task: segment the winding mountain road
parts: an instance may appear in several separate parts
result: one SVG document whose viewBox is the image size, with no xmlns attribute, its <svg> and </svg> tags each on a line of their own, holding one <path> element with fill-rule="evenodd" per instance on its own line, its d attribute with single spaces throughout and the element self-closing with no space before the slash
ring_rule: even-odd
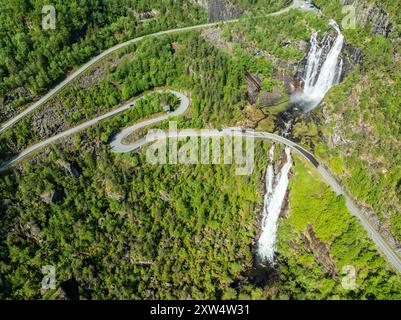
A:
<svg viewBox="0 0 401 320">
<path fill-rule="evenodd" d="M 350 212 L 360 220 L 367 231 L 388 260 L 399 273 L 401 273 L 401 261 L 399 256 L 395 253 L 395 249 L 391 247 L 375 229 L 360 211 L 352 200 L 336 180 L 317 160 L 313 155 L 303 148 L 295 143 L 283 137 L 267 132 L 258 132 L 243 130 L 236 128 L 230 128 L 222 130 L 209 130 L 209 133 L 203 133 L 203 136 L 216 137 L 221 137 L 228 134 L 232 135 L 252 137 L 258 139 L 266 139 L 286 145 L 307 159 L 311 164 L 317 168 L 322 177 L 338 195 L 342 195 L 345 197 L 347 206 Z M 0 134 L 34 110 L 42 105 L 64 87 L 97 62 L 108 55 L 124 47 L 142 40 L 146 37 L 152 37 L 186 31 L 212 27 L 221 23 L 219 22 L 174 29 L 160 32 L 145 36 L 136 38 L 115 46 L 105 51 L 88 62 L 73 73 L 44 96 L 19 114 L 5 123 L 0 128 Z M 133 126 L 126 128 L 114 137 L 110 145 L 113 151 L 121 153 L 138 149 L 153 141 L 160 139 L 160 136 L 151 134 L 146 137 L 128 145 L 122 143 L 123 139 L 130 135 L 134 131 L 151 125 L 159 123 L 171 117 L 183 114 L 187 109 L 189 105 L 189 99 L 181 93 L 171 90 L 164 91 L 169 92 L 176 95 L 180 100 L 180 106 L 173 112 L 147 120 L 138 123 Z M 16 162 L 36 151 L 62 138 L 69 136 L 93 125 L 101 121 L 116 115 L 127 110 L 133 106 L 146 96 L 142 96 L 134 101 L 103 115 L 88 121 L 84 123 L 36 144 L 28 148 L 10 160 L 0 166 L 0 170 L 4 170 Z M 300 0 L 295 0 L 292 5 L 271 15 L 276 15 L 284 13 L 292 9 L 298 9 L 306 11 L 316 11 L 316 9 L 310 6 L 307 2 Z M 193 130 L 182 130 L 178 133 L 180 137 L 188 137 L 201 134 Z M 238 19 L 227 21 L 229 23 L 238 21 Z"/>
<path fill-rule="evenodd" d="M 135 38 L 114 46 L 110 48 L 93 58 L 66 78 L 42 97 L 20 113 L 3 124 L 0 125 L 0 134 L 30 113 L 42 105 L 51 98 L 63 88 L 92 66 L 107 56 L 117 51 L 122 48 L 141 41 L 146 38 L 159 36 L 200 29 L 209 28 L 221 24 L 220 20 L 219 22 L 210 23 L 180 28 L 172 29 L 151 34 Z M 279 15 L 287 12 L 292 9 L 298 9 L 306 11 L 310 11 L 310 5 L 306 2 L 302 0 L 294 0 L 292 4 L 286 8 L 269 15 Z M 231 23 L 239 21 L 239 19 L 234 19 L 225 21 L 223 23 Z"/>
<path fill-rule="evenodd" d="M 26 149 L 8 161 L 0 165 L 0 171 L 5 169 L 30 154 L 58 140 L 72 135 L 79 132 L 104 120 L 110 118 L 131 108 L 137 104 L 141 100 L 147 96 L 143 95 L 135 100 L 116 109 L 110 112 L 90 120 L 70 129 L 60 133 L 52 137 L 31 146 Z M 174 112 L 154 118 L 140 122 L 133 126 L 122 131 L 126 133 L 128 129 L 132 131 L 160 122 L 170 117 L 179 115 L 185 112 L 189 105 L 189 101 L 186 96 L 178 92 L 171 90 L 155 90 L 155 92 L 168 92 L 177 96 L 180 100 L 180 105 Z"/>
<path fill-rule="evenodd" d="M 322 177 L 330 186 L 336 194 L 345 198 L 347 207 L 351 214 L 358 218 L 368 233 L 381 251 L 397 271 L 401 274 L 401 262 L 400 258 L 396 253 L 396 249 L 391 247 L 370 223 L 347 193 L 331 174 L 324 168 L 312 154 L 297 144 L 281 136 L 266 132 L 258 132 L 246 130 L 242 130 L 237 128 L 229 128 L 222 130 L 212 130 L 204 131 L 189 129 L 185 129 L 169 133 L 179 138 L 194 137 L 223 137 L 228 135 L 232 136 L 249 137 L 257 139 L 264 139 L 276 142 L 287 146 L 302 156 L 316 168 Z M 133 132 L 130 127 L 126 129 L 116 136 L 111 144 L 114 152 L 123 153 L 139 149 L 147 144 L 164 138 L 169 135 L 167 131 L 162 136 L 156 132 L 149 133 L 146 138 L 143 138 L 129 145 L 121 143 L 123 139 Z"/>
<path fill-rule="evenodd" d="M 168 92 L 174 94 L 180 100 L 180 104 L 178 108 L 174 111 L 164 115 L 141 122 L 129 127 L 125 128 L 121 132 L 114 136 L 110 145 L 113 152 L 120 153 L 124 153 L 132 151 L 137 149 L 142 146 L 140 145 L 137 147 L 136 143 L 132 145 L 123 144 L 122 141 L 132 133 L 137 130 L 151 125 L 159 123 L 172 117 L 177 116 L 182 114 L 186 111 L 189 106 L 189 99 L 183 94 L 176 91 L 170 90 L 166 90 L 163 92 Z"/>
<path fill-rule="evenodd" d="M 396 249 L 391 247 L 375 229 L 360 211 L 352 200 L 335 179 L 317 160 L 312 154 L 297 144 L 281 136 L 266 132 L 257 132 L 235 128 L 230 128 L 222 130 L 210 130 L 203 132 L 199 130 L 185 129 L 174 133 L 180 138 L 197 136 L 210 137 L 222 137 L 228 135 L 234 136 L 249 137 L 257 139 L 265 139 L 286 145 L 301 155 L 315 167 L 323 178 L 337 194 L 345 197 L 347 206 L 350 212 L 360 220 L 367 231 L 378 247 L 397 271 L 401 274 L 401 261 L 399 256 L 395 253 Z M 122 141 L 132 133 L 137 130 L 166 120 L 172 117 L 183 114 L 188 108 L 189 104 L 189 100 L 184 94 L 171 90 L 159 90 L 159 92 L 168 92 L 177 96 L 180 100 L 180 106 L 173 112 L 140 122 L 124 129 L 113 138 L 110 144 L 112 151 L 118 153 L 124 153 L 139 149 L 144 146 L 153 141 L 159 140 L 162 136 L 153 132 L 149 133 L 146 138 L 143 138 L 131 144 L 124 144 Z M 0 170 L 4 170 L 16 162 L 36 151 L 62 138 L 69 136 L 93 125 L 103 120 L 125 111 L 133 106 L 146 96 L 142 96 L 134 101 L 108 113 L 84 123 L 30 147 L 25 150 L 12 159 L 1 165 Z"/>
</svg>

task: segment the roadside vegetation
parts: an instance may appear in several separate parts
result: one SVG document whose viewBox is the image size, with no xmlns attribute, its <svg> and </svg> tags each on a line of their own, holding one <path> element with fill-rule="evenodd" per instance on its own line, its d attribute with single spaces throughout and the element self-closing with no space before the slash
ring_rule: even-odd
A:
<svg viewBox="0 0 401 320">
<path fill-rule="evenodd" d="M 307 125 L 307 131 L 314 127 L 319 129 L 311 135 L 316 154 L 338 175 L 359 203 L 365 207 L 365 211 L 378 218 L 382 228 L 389 231 L 396 240 L 401 241 L 401 143 L 401 121 L 399 99 L 397 98 L 401 93 L 401 79 L 399 31 L 400 27 L 400 7 L 395 5 L 396 1 L 381 1 L 376 3 L 390 14 L 392 25 L 392 32 L 387 36 L 372 34 L 373 25 L 357 25 L 356 29 L 344 30 L 348 42 L 362 51 L 362 59 L 359 66 L 355 66 L 345 81 L 333 89 L 326 98 L 323 107 L 316 111 L 319 119 L 315 124 Z M 335 6 L 336 1 L 321 2 L 322 8 L 327 15 L 335 16 L 338 21 L 342 20 L 341 7 Z"/>
<path fill-rule="evenodd" d="M 278 256 L 281 271 L 278 297 L 288 299 L 400 299 L 401 279 L 390 267 L 378 252 L 374 244 L 356 217 L 351 216 L 347 208 L 343 197 L 339 197 L 321 180 L 317 171 L 297 156 L 293 170 L 294 175 L 290 183 L 289 210 L 289 217 L 280 221 L 278 240 Z M 355 282 L 350 282 L 348 277 L 353 275 L 355 269 Z"/>
<path fill-rule="evenodd" d="M 188 1 L 178 1 L 156 0 L 150 2 L 145 0 L 126 0 L 117 2 L 112 0 L 98 0 L 87 2 L 54 0 L 52 4 L 56 11 L 56 29 L 42 30 L 42 16 L 41 11 L 47 1 L 13 1 L 1 0 L 0 19 L 2 23 L 0 27 L 0 97 L 2 97 L 0 107 L 0 121 L 2 122 L 9 118 L 28 103 L 40 96 L 65 77 L 67 73 L 84 63 L 102 51 L 120 43 L 136 37 L 175 27 L 186 26 L 206 22 L 206 15 L 204 10 Z"/>
<path fill-rule="evenodd" d="M 278 244 L 278 279 L 261 284 L 253 281 L 255 244 L 260 226 L 259 215 L 263 197 L 262 185 L 270 143 L 256 142 L 255 173 L 245 177 L 236 176 L 232 166 L 178 165 L 152 166 L 145 161 L 145 149 L 131 154 L 112 154 L 109 146 L 110 138 L 121 128 L 161 112 L 163 105 L 177 106 L 178 101 L 168 94 L 151 94 L 134 108 L 53 145 L 0 174 L 0 298 L 51 299 L 73 298 L 102 299 L 389 299 L 401 298 L 401 279 L 386 263 L 358 221 L 347 211 L 343 199 L 336 196 L 317 176 L 313 169 L 297 158 L 290 187 L 288 216 L 280 221 Z M 233 45 L 232 50 L 220 48 L 201 32 L 192 32 L 149 39 L 123 49 L 69 85 L 56 97 L 0 136 L 0 159 L 5 160 L 32 144 L 99 115 L 154 89 L 169 88 L 185 92 L 191 99 L 189 111 L 177 118 L 179 128 L 219 128 L 238 125 L 250 120 L 254 128 L 275 131 L 275 118 L 288 99 L 283 74 L 292 72 L 303 57 L 312 31 L 327 31 L 327 18 L 292 11 L 284 16 L 257 20 L 249 17 L 239 24 L 219 29 L 225 41 Z M 400 75 L 394 54 L 398 52 L 397 41 L 351 31 L 346 37 L 354 44 L 360 44 L 364 51 L 363 64 L 351 72 L 345 82 L 332 90 L 324 104 L 330 115 L 340 115 L 325 124 L 321 110 L 312 117 L 316 122 L 307 121 L 297 124 L 294 132 L 304 146 L 308 146 L 339 175 L 356 198 L 376 211 L 396 235 L 401 233 L 399 202 L 401 195 L 399 120 L 396 95 Z M 56 9 L 61 12 L 61 27 L 53 34 L 42 35 L 38 31 L 41 22 L 32 18 L 32 29 L 27 21 L 5 18 L 5 26 L 18 21 L 10 38 L 2 39 L 0 71 L 4 102 L 1 113 L 8 116 L 45 91 L 72 70 L 106 47 L 140 35 L 204 20 L 204 11 L 186 1 L 126 1 L 119 4 L 99 0 L 100 12 L 92 17 L 88 7 L 74 2 L 56 3 Z M 248 72 L 261 79 L 261 91 L 270 94 L 276 89 L 279 93 L 274 111 L 259 98 L 254 103 L 249 100 Z M 52 264 L 56 269 L 57 289 L 41 291 L 41 267 Z M 356 267 L 356 289 L 346 291 L 342 286 L 343 266 Z M 146 22 L 132 19 L 129 12 L 146 12 L 155 8 L 160 14 Z M 43 4 L 39 3 L 12 8 L 33 17 Z M 330 140 L 338 123 L 346 144 L 332 147 Z M 245 7 L 271 5 L 272 1 L 243 1 Z M 337 8 L 321 3 L 328 17 Z M 18 94 L 20 87 L 28 88 L 28 93 Z M 287 1 L 274 1 L 277 8 Z M 166 128 L 169 123 L 165 122 L 157 127 Z M 26 40 L 14 41 L 17 36 Z"/>
</svg>

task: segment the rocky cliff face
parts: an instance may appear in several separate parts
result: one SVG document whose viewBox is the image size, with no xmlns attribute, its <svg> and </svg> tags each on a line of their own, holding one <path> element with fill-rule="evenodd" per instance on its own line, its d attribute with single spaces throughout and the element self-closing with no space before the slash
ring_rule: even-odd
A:
<svg viewBox="0 0 401 320">
<path fill-rule="evenodd" d="M 341 83 L 347 76 L 357 65 L 361 64 L 363 57 L 363 51 L 360 49 L 355 47 L 349 43 L 345 43 L 341 54 L 341 58 L 343 62 L 342 71 L 340 79 Z M 302 87 L 301 83 L 302 83 L 305 75 L 306 65 L 308 56 L 306 54 L 303 60 L 302 60 L 297 69 L 294 83 L 298 84 L 297 87 Z M 323 56 L 326 57 L 334 42 L 337 35 L 333 32 L 328 32 L 319 42 L 326 48 L 326 52 L 323 53 Z M 309 52 L 309 49 L 305 51 L 305 52 Z"/>
<path fill-rule="evenodd" d="M 362 63 L 363 56 L 363 52 L 362 50 L 351 45 L 346 43 L 345 46 L 344 44 L 342 59 L 343 57 L 343 68 L 341 77 L 340 82 L 342 82 L 347 76 L 355 67 L 356 66 Z"/>
<path fill-rule="evenodd" d="M 344 6 L 349 6 L 351 5 L 355 7 L 357 25 L 371 28 L 371 33 L 374 35 L 380 35 L 386 37 L 390 36 L 393 26 L 390 15 L 382 8 L 374 4 L 369 4 L 360 0 L 340 0 L 340 3 Z M 342 54 L 343 64 L 343 69 L 340 82 L 343 81 L 347 75 L 351 72 L 356 65 L 361 64 L 363 57 L 363 53 L 361 49 L 355 47 L 348 43 L 345 43 Z M 306 60 L 305 58 L 299 66 L 297 78 L 302 80 L 302 73 L 305 68 Z M 323 41 L 334 42 L 335 34 L 329 34 L 326 39 L 321 39 Z"/>
<path fill-rule="evenodd" d="M 321 63 L 318 67 L 318 71 L 319 73 L 322 66 L 322 65 L 334 43 L 337 35 L 334 31 L 330 30 L 323 35 L 323 37 L 317 39 L 319 46 L 323 48 L 322 59 Z M 306 77 L 307 69 L 308 56 L 309 56 L 311 49 L 311 44 L 309 44 L 306 51 L 304 52 L 306 53 L 303 59 L 298 66 L 295 77 L 297 81 L 302 83 Z"/>
<path fill-rule="evenodd" d="M 191 0 L 191 2 L 199 5 L 207 9 L 208 13 L 208 21 L 211 22 L 221 21 L 239 18 L 244 12 L 244 10 L 236 6 L 228 0 Z"/>
<path fill-rule="evenodd" d="M 343 6 L 351 5 L 355 7 L 356 19 L 358 25 L 370 28 L 372 35 L 380 35 L 386 37 L 388 37 L 392 31 L 393 25 L 390 15 L 382 8 L 375 4 L 367 3 L 360 0 L 339 0 Z M 356 65 L 362 63 L 363 55 L 362 49 L 356 48 L 349 44 L 346 44 L 343 51 L 344 53 L 344 64 L 341 82 Z"/>
<path fill-rule="evenodd" d="M 261 80 L 258 76 L 254 75 L 249 72 L 246 72 L 246 77 L 248 92 L 248 96 L 250 103 L 254 104 L 255 103 L 256 103 L 261 87 Z"/>
<path fill-rule="evenodd" d="M 380 7 L 375 4 L 367 3 L 360 0 L 340 0 L 340 3 L 344 6 L 353 5 L 355 9 L 357 24 L 365 26 L 371 26 L 371 30 L 372 34 L 388 37 L 392 30 L 393 26 L 391 19 L 388 13 L 384 9 Z"/>
<path fill-rule="evenodd" d="M 240 17 L 244 12 L 242 9 L 232 4 L 230 1 L 226 0 L 210 0 L 208 4 L 208 16 L 209 22 L 213 22 L 217 21 L 234 19 Z"/>
<path fill-rule="evenodd" d="M 336 98 L 328 98 L 323 105 L 322 112 L 322 118 L 325 127 L 321 136 L 330 149 L 337 148 L 325 162 L 328 167 L 332 159 L 341 158 L 341 169 L 337 174 L 351 194 L 355 197 L 355 201 L 360 203 L 359 208 L 378 232 L 395 248 L 401 248 L 399 231 L 396 220 L 400 211 L 400 203 L 395 194 L 392 179 L 388 173 L 396 166 L 400 148 L 396 129 L 393 134 L 388 130 L 385 135 L 377 130 L 377 126 L 384 127 L 389 126 L 398 121 L 390 116 L 386 107 L 387 101 L 391 101 L 390 96 L 397 95 L 397 70 L 384 72 L 371 67 L 367 64 L 363 64 L 362 72 L 358 73 L 360 78 L 347 82 L 347 94 L 340 99 Z M 396 29 L 390 15 L 384 11 L 379 0 L 374 4 L 369 4 L 361 0 L 341 0 L 342 5 L 355 5 L 358 26 L 365 26 L 371 34 L 389 38 L 393 44 L 397 43 L 394 33 Z M 348 44 L 344 48 L 344 78 L 357 63 L 361 63 L 363 59 L 368 60 L 374 56 L 369 51 L 364 52 Z M 373 190 L 370 194 L 377 194 L 377 196 L 363 196 L 354 184 L 356 180 L 363 181 L 372 181 L 365 187 Z M 353 169 L 356 163 L 363 169 L 357 170 Z M 397 61 L 397 50 L 394 50 L 394 61 Z M 380 49 L 377 53 L 380 62 Z"/>
<path fill-rule="evenodd" d="M 335 278 L 338 273 L 335 262 L 334 261 L 330 254 L 330 249 L 329 245 L 320 240 L 316 235 L 312 225 L 308 225 L 307 229 L 305 233 L 301 235 L 306 247 L 309 252 L 313 253 L 316 262 L 322 266 L 327 273 Z"/>
</svg>

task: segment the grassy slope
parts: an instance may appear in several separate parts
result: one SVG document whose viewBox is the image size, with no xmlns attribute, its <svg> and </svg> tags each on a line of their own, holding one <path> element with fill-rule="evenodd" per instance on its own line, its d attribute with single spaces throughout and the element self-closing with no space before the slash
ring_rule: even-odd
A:
<svg viewBox="0 0 401 320">
<path fill-rule="evenodd" d="M 289 218 L 280 222 L 278 248 L 281 271 L 279 298 L 306 299 L 400 299 L 401 279 L 390 269 L 384 259 L 379 255 L 375 246 L 357 219 L 349 214 L 342 197 L 337 197 L 333 191 L 321 180 L 316 170 L 296 156 L 294 176 L 290 184 L 290 213 Z M 300 235 L 305 232 L 308 225 L 312 225 L 317 237 L 330 246 L 330 254 L 335 263 L 337 271 L 337 278 L 329 275 L 316 260 L 313 252 L 308 251 Z M 342 280 L 345 275 L 341 273 L 343 266 L 352 265 L 356 270 L 356 290 L 345 290 L 342 286 Z"/>
</svg>

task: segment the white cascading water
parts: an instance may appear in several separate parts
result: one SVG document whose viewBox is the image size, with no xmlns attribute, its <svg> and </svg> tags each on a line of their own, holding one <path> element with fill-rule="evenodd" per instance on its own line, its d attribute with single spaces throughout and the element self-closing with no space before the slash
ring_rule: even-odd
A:
<svg viewBox="0 0 401 320">
<path fill-rule="evenodd" d="M 291 151 L 289 147 L 285 149 L 287 160 L 280 173 L 275 177 L 274 174 L 273 162 L 274 154 L 274 144 L 269 152 L 270 162 L 266 174 L 266 193 L 264 198 L 264 202 L 262 222 L 262 232 L 258 242 L 258 254 L 261 260 L 264 261 L 273 262 L 274 260 L 275 245 L 277 236 L 278 221 L 288 188 L 289 178 L 288 176 L 292 165 Z"/>
<path fill-rule="evenodd" d="M 339 83 L 342 72 L 343 62 L 341 58 L 341 54 L 344 43 L 344 37 L 335 21 L 331 19 L 330 24 L 337 30 L 337 36 L 333 44 L 327 34 L 324 38 L 320 46 L 317 40 L 317 33 L 314 33 L 311 38 L 311 47 L 309 52 L 304 75 L 304 88 L 302 93 L 297 93 L 292 96 L 292 101 L 298 104 L 302 107 L 304 112 L 310 111 L 318 105 L 333 85 Z M 257 252 L 261 260 L 273 263 L 274 261 L 275 246 L 277 235 L 278 220 L 280 215 L 287 191 L 289 180 L 288 176 L 292 166 L 292 161 L 290 147 L 285 148 L 287 160 L 280 173 L 275 177 L 274 172 L 273 162 L 274 154 L 274 144 L 269 153 L 270 162 L 266 172 L 266 193 L 264 198 L 264 202 L 262 222 L 262 232 L 258 242 Z M 282 133 L 283 136 L 288 136 L 292 123 L 288 121 Z"/>
<path fill-rule="evenodd" d="M 305 70 L 304 80 L 304 88 L 302 93 L 293 94 L 292 101 L 302 106 L 305 112 L 312 111 L 322 100 L 331 87 L 339 82 L 341 77 L 343 62 L 341 58 L 341 54 L 344 43 L 344 37 L 335 21 L 331 19 L 330 25 L 334 27 L 337 32 L 337 36 L 332 46 L 327 35 L 320 46 L 317 40 L 317 33 L 314 33 L 311 38 L 311 48 L 309 52 Z"/>
</svg>

